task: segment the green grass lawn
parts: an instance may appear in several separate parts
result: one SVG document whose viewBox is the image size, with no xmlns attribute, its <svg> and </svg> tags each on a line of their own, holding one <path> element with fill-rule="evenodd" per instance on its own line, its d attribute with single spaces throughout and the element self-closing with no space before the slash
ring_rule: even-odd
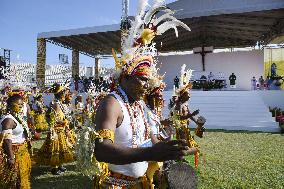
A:
<svg viewBox="0 0 284 189">
<path fill-rule="evenodd" d="M 204 139 L 196 139 L 200 146 L 200 152 L 201 150 L 198 172 L 199 183 L 198 188 L 202 189 L 231 188 L 242 188 L 246 189 L 255 188 L 271 189 L 272 188 L 279 189 L 284 188 L 284 138 L 283 134 L 276 134 L 256 132 L 242 132 L 210 131 L 205 133 Z M 92 189 L 92 183 L 90 179 L 76 171 L 75 164 L 73 163 L 67 165 L 68 170 L 64 175 L 58 176 L 51 175 L 48 167 L 39 167 L 35 165 L 32 171 L 32 188 L 35 189 Z M 38 149 L 44 140 L 34 142 L 34 147 Z M 187 159 L 193 159 L 191 156 Z"/>
</svg>

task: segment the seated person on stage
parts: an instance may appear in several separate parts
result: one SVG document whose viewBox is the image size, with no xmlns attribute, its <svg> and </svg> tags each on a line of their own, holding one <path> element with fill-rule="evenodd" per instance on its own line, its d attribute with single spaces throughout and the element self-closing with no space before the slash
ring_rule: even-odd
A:
<svg viewBox="0 0 284 189">
<path fill-rule="evenodd" d="M 204 75 L 203 74 L 200 78 L 200 80 L 207 80 L 206 76 Z"/>
<path fill-rule="evenodd" d="M 214 79 L 214 75 L 211 71 L 208 76 L 208 81 L 213 81 Z"/>
<path fill-rule="evenodd" d="M 149 89 L 149 82 L 157 71 L 153 58 L 155 54 L 154 46 L 151 42 L 155 35 L 160 35 L 165 32 L 164 28 L 161 33 L 159 26 L 156 29 L 155 25 L 148 23 L 153 23 L 155 18 L 150 16 L 148 21 L 145 24 L 143 14 L 140 12 L 129 31 L 129 35 L 124 35 L 121 56 L 119 60 L 114 51 L 113 54 L 116 62 L 118 87 L 116 87 L 115 91 L 106 96 L 101 102 L 96 112 L 95 122 L 96 126 L 96 130 L 100 137 L 95 143 L 95 156 L 98 161 L 108 163 L 108 166 L 101 175 L 97 175 L 94 179 L 94 187 L 102 189 L 107 188 L 125 188 L 146 189 L 151 188 L 152 183 L 146 175 L 149 161 L 156 161 L 175 160 L 180 159 L 184 156 L 196 153 L 197 148 L 189 148 L 184 140 L 163 141 L 153 144 L 155 137 L 150 128 L 146 119 L 142 100 Z M 189 28 L 174 18 L 175 23 L 189 30 Z M 154 11 L 150 8 L 149 12 L 157 11 L 157 6 L 153 6 Z M 163 1 L 154 1 L 159 5 Z M 169 13 L 170 9 L 164 7 Z M 174 19 L 171 15 L 170 20 Z"/>
<path fill-rule="evenodd" d="M 258 79 L 260 90 L 263 90 L 264 88 L 264 80 L 263 76 L 260 76 L 259 81 Z"/>
</svg>

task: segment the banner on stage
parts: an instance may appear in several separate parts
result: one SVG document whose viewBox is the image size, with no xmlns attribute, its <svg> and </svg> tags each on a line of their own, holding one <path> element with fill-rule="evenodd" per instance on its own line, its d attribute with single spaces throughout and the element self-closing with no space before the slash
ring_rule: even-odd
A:
<svg viewBox="0 0 284 189">
<path fill-rule="evenodd" d="M 264 77 L 266 78 L 267 76 L 280 77 L 284 78 L 284 48 L 264 48 Z M 284 89 L 284 84 L 282 83 L 281 87 L 283 91 Z"/>
</svg>

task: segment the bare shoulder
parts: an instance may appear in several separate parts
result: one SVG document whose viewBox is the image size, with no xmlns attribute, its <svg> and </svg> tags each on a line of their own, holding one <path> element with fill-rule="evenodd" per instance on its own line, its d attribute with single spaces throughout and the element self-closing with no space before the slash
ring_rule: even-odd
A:
<svg viewBox="0 0 284 189">
<path fill-rule="evenodd" d="M 117 101 L 115 97 L 111 95 L 107 95 L 100 103 L 97 110 L 97 115 L 99 112 L 99 114 L 103 112 L 104 113 L 119 113 L 121 110 L 119 102 Z"/>
<path fill-rule="evenodd" d="M 13 129 L 16 125 L 13 119 L 9 118 L 7 118 L 3 120 L 1 124 L 2 126 L 2 130 Z"/>
<path fill-rule="evenodd" d="M 106 128 L 114 130 L 117 124 L 118 117 L 119 118 L 122 114 L 122 113 L 119 102 L 117 101 L 115 97 L 111 95 L 107 95 L 100 103 L 97 110 L 96 111 L 96 116 L 95 120 L 96 128 L 99 129 L 106 129 Z"/>
<path fill-rule="evenodd" d="M 54 110 L 58 110 L 60 108 L 58 103 L 57 102 L 53 102 L 55 103 L 52 103 L 52 107 Z"/>
</svg>

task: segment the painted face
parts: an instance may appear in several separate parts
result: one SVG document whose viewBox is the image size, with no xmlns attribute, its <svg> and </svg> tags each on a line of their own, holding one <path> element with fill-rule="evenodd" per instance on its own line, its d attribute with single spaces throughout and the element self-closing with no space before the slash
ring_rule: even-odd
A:
<svg viewBox="0 0 284 189">
<path fill-rule="evenodd" d="M 87 101 L 85 102 L 90 104 L 91 103 L 91 99 L 87 98 L 86 100 Z"/>
<path fill-rule="evenodd" d="M 23 105 L 23 101 L 19 99 L 20 100 L 17 100 L 11 104 L 11 110 L 16 113 L 18 113 L 22 111 Z"/>
<path fill-rule="evenodd" d="M 71 94 L 67 94 L 65 97 L 65 101 L 68 103 L 72 101 L 72 95 Z"/>
<path fill-rule="evenodd" d="M 128 87 L 130 88 L 130 96 L 135 100 L 139 100 L 143 99 L 146 93 L 149 89 L 149 77 L 145 76 L 132 76 L 128 79 L 130 80 Z"/>
<path fill-rule="evenodd" d="M 155 97 L 155 99 L 157 103 L 157 105 L 160 107 L 158 108 L 162 108 L 164 105 L 164 101 L 162 95 L 159 95 Z"/>
<path fill-rule="evenodd" d="M 23 101 L 27 103 L 28 101 L 28 96 L 25 94 L 23 97 Z"/>
<path fill-rule="evenodd" d="M 185 102 L 189 100 L 190 98 L 189 93 L 188 92 L 184 92 L 181 97 L 180 100 L 181 102 Z"/>
<path fill-rule="evenodd" d="M 62 97 L 61 95 L 60 101 L 63 102 L 65 101 L 65 95 L 63 95 Z"/>
<path fill-rule="evenodd" d="M 80 96 L 78 96 L 77 99 L 78 102 L 82 102 L 82 97 Z"/>
</svg>

